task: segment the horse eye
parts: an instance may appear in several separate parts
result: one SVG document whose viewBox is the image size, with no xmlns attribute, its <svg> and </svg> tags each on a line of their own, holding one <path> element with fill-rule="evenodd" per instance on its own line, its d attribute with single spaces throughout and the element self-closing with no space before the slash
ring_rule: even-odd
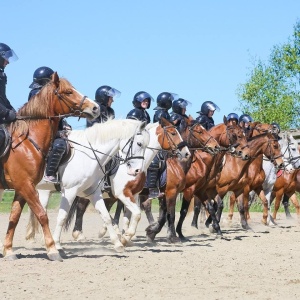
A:
<svg viewBox="0 0 300 300">
<path fill-rule="evenodd" d="M 176 135 L 176 132 L 174 132 L 170 133 L 174 136 Z"/>
<path fill-rule="evenodd" d="M 138 142 L 137 145 L 140 147 L 142 147 L 142 143 Z"/>
</svg>

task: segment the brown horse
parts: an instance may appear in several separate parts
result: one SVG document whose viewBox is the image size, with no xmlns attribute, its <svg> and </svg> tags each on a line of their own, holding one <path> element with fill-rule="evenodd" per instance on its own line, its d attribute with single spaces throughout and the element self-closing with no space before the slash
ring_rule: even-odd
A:
<svg viewBox="0 0 300 300">
<path fill-rule="evenodd" d="M 218 153 L 217 155 L 213 156 L 202 149 L 197 149 L 194 153 L 191 166 L 185 174 L 185 177 L 181 177 L 181 186 L 177 185 L 178 176 L 168 164 L 167 171 L 167 183 L 165 187 L 165 193 L 166 197 L 161 201 L 160 210 L 160 215 L 158 221 L 149 225 L 146 230 L 148 241 L 153 241 L 156 235 L 161 229 L 168 218 L 168 225 L 169 223 L 168 238 L 169 243 L 178 241 L 175 231 L 172 231 L 175 219 L 170 217 L 170 211 L 168 207 L 169 196 L 175 209 L 176 199 L 179 192 L 183 192 L 185 196 L 185 191 L 198 182 L 206 182 L 208 176 L 212 169 L 217 169 L 221 166 L 215 161 L 220 162 L 222 154 Z M 224 124 L 220 124 L 214 127 L 210 131 L 206 132 L 217 141 L 223 151 L 225 152 L 229 150 L 247 159 L 248 149 L 240 150 L 246 146 L 246 140 L 241 128 L 235 125 L 227 125 L 227 121 L 224 117 Z M 184 238 L 181 231 L 181 226 L 186 214 L 191 197 L 188 200 L 184 199 L 179 222 L 176 229 L 180 239 L 183 240 Z M 237 149 L 232 150 L 233 146 Z"/>
<path fill-rule="evenodd" d="M 50 260 L 62 260 L 55 246 L 49 227 L 47 214 L 40 203 L 38 194 L 35 187 L 42 178 L 45 164 L 45 159 L 52 141 L 57 132 L 60 117 L 71 116 L 81 116 L 91 118 L 97 117 L 100 113 L 98 104 L 80 93 L 65 79 L 60 79 L 56 73 L 54 73 L 50 82 L 42 88 L 40 92 L 36 95 L 18 111 L 18 120 L 11 124 L 10 128 L 12 137 L 11 148 L 2 159 L 5 182 L 1 184 L 1 189 L 8 188 L 15 190 L 15 196 L 12 205 L 8 228 L 5 239 L 3 255 L 11 259 L 17 259 L 12 247 L 14 233 L 20 217 L 23 208 L 26 202 L 34 213 L 42 227 L 45 240 L 45 244 L 48 256 Z"/>
</svg>

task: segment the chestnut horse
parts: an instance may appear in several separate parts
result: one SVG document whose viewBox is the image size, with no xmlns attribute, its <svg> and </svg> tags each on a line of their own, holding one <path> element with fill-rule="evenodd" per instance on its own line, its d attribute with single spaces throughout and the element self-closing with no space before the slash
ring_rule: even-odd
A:
<svg viewBox="0 0 300 300">
<path fill-rule="evenodd" d="M 1 182 L 1 197 L 5 188 L 15 189 L 15 196 L 12 205 L 8 228 L 3 246 L 4 248 L 3 255 L 13 260 L 17 258 L 13 250 L 13 236 L 23 208 L 26 202 L 34 213 L 42 227 L 45 240 L 45 244 L 48 256 L 50 260 L 62 260 L 56 247 L 49 228 L 48 219 L 47 215 L 40 202 L 36 187 L 37 183 L 42 179 L 45 165 L 45 160 L 50 146 L 57 132 L 60 117 L 71 116 L 80 116 L 94 118 L 98 116 L 100 112 L 98 104 L 80 93 L 65 79 L 60 79 L 56 72 L 52 76 L 51 81 L 42 88 L 38 94 L 37 94 L 18 111 L 18 120 L 11 124 L 10 128 L 11 132 L 12 140 L 10 149 L 1 160 L 4 172 L 5 184 Z"/>
<path fill-rule="evenodd" d="M 168 166 L 167 171 L 167 182 L 165 188 L 165 194 L 166 196 L 160 204 L 160 212 L 158 221 L 151 224 L 146 228 L 147 236 L 148 241 L 153 241 L 156 235 L 160 231 L 167 219 L 170 227 L 170 223 L 174 228 L 174 219 L 169 218 L 168 201 L 168 194 L 173 193 L 177 197 L 178 193 L 183 191 L 184 195 L 187 189 L 194 185 L 198 182 L 205 183 L 212 169 L 219 171 L 219 161 L 221 160 L 222 154 L 218 153 L 214 156 L 201 149 L 197 149 L 194 153 L 191 166 L 186 173 L 182 186 L 176 185 L 177 181 L 176 173 Z M 246 146 L 246 140 L 242 130 L 236 125 L 228 125 L 225 117 L 224 120 L 224 124 L 220 124 L 212 128 L 208 133 L 212 137 L 218 142 L 224 152 L 231 151 L 236 154 L 245 158 L 247 158 L 248 149 L 240 150 Z M 176 233 L 169 230 L 168 235 L 168 242 L 176 242 L 184 239 L 180 227 L 182 225 L 177 226 L 176 230 L 179 235 L 179 239 L 177 238 Z M 179 224 L 182 223 L 186 214 L 190 198 L 188 200 L 184 199 L 180 217 Z M 176 198 L 172 198 L 174 209 L 175 209 Z M 173 192 L 177 190 L 177 194 Z M 210 207 L 210 203 L 206 204 Z M 236 147 L 236 150 L 231 148 Z"/>
</svg>

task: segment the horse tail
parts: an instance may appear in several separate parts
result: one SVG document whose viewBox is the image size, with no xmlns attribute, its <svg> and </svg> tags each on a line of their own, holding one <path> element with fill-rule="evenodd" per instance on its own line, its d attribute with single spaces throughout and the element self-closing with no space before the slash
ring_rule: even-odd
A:
<svg viewBox="0 0 300 300">
<path fill-rule="evenodd" d="M 36 217 L 32 211 L 32 210 L 29 209 L 30 212 L 29 219 L 26 229 L 26 240 L 34 239 L 36 233 L 39 233 L 39 223 Z"/>
<path fill-rule="evenodd" d="M 68 213 L 66 220 L 63 226 L 63 229 L 66 231 L 68 231 L 70 227 L 72 221 L 74 217 L 77 210 L 77 205 L 80 199 L 80 197 L 75 197 L 75 198 Z"/>
</svg>

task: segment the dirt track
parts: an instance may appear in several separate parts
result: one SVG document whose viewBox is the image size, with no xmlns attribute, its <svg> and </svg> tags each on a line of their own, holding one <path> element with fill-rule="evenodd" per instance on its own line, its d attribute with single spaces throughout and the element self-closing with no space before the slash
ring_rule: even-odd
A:
<svg viewBox="0 0 300 300">
<path fill-rule="evenodd" d="M 20 259 L 16 261 L 7 261 L 1 257 L 0 291 L 2 299 L 173 299 L 300 299 L 300 229 L 295 216 L 293 221 L 287 221 L 284 215 L 279 215 L 279 227 L 266 227 L 260 224 L 261 213 L 252 214 L 251 224 L 253 231 L 246 232 L 240 229 L 237 213 L 231 228 L 224 220 L 222 226 L 224 234 L 223 239 L 217 239 L 205 228 L 195 229 L 190 227 L 190 217 L 184 225 L 184 233 L 191 241 L 178 245 L 170 245 L 165 242 L 166 227 L 158 237 L 156 245 L 150 245 L 146 243 L 145 235 L 146 219 L 143 214 L 135 240 L 135 245 L 120 254 L 115 253 L 107 237 L 100 241 L 97 237 L 98 228 L 101 224 L 100 217 L 95 213 L 91 212 L 85 215 L 84 231 L 88 240 L 80 243 L 72 241 L 71 232 L 63 233 L 62 239 L 67 257 L 62 263 L 47 260 L 45 250 L 38 239 L 29 243 L 24 240 L 28 214 L 23 213 L 15 237 L 15 250 Z M 1 229 L 0 236 L 3 241 L 7 225 L 8 214 L 0 214 Z M 49 213 L 51 228 L 55 225 L 56 213 Z"/>
</svg>

